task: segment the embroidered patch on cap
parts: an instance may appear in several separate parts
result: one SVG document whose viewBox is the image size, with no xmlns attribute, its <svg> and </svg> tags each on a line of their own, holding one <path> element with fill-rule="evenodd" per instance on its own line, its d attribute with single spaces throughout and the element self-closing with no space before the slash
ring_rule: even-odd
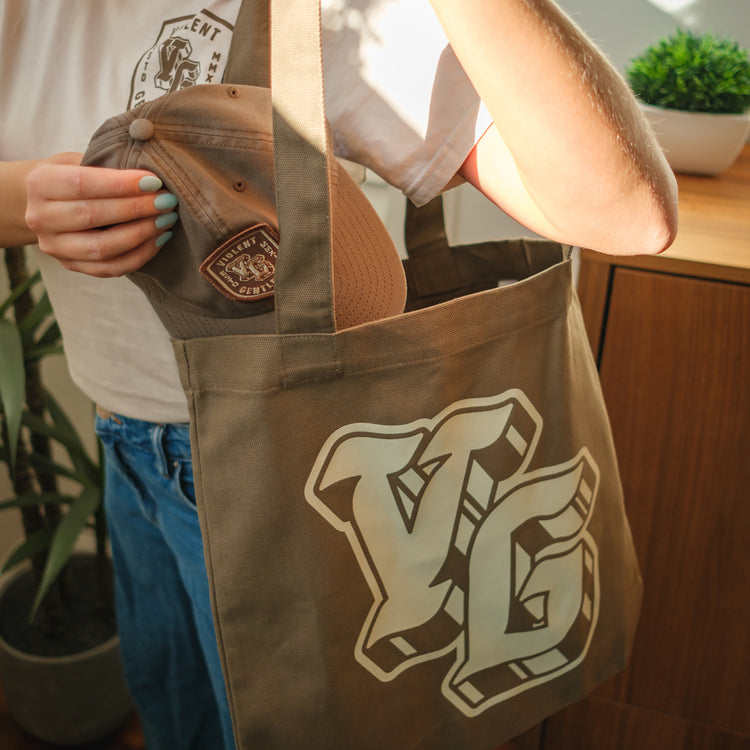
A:
<svg viewBox="0 0 750 750">
<path fill-rule="evenodd" d="M 243 231 L 222 245 L 207 257 L 200 267 L 200 272 L 221 294 L 230 299 L 243 302 L 251 302 L 272 296 L 274 292 L 274 277 L 279 245 L 275 231 L 268 224 L 260 224 Z"/>
</svg>

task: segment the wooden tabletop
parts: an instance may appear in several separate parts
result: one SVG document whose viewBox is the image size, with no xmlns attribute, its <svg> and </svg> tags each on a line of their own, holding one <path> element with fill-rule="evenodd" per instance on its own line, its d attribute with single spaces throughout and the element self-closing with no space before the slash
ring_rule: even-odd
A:
<svg viewBox="0 0 750 750">
<path fill-rule="evenodd" d="M 677 174 L 679 189 L 679 230 L 674 244 L 659 257 L 683 259 L 750 270 L 750 144 L 748 144 L 734 165 L 717 177 L 706 177 Z"/>
</svg>

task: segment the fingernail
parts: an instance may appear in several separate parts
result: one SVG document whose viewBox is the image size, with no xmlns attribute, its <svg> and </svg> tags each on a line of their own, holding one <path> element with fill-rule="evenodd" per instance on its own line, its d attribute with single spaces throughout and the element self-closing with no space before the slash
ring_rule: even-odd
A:
<svg viewBox="0 0 750 750">
<path fill-rule="evenodd" d="M 158 210 L 167 210 L 175 208 L 178 204 L 178 200 L 177 197 L 170 193 L 162 193 L 154 198 L 154 208 Z"/>
<path fill-rule="evenodd" d="M 156 227 L 161 229 L 169 227 L 175 224 L 178 220 L 179 216 L 177 212 L 172 212 L 160 215 L 155 221 Z"/>
<path fill-rule="evenodd" d="M 162 188 L 163 184 L 159 178 L 153 175 L 149 175 L 141 178 L 138 184 L 141 191 L 146 192 L 154 192 Z"/>
<path fill-rule="evenodd" d="M 167 231 L 162 234 L 157 238 L 155 243 L 157 248 L 161 248 L 173 235 L 172 231 Z"/>
</svg>

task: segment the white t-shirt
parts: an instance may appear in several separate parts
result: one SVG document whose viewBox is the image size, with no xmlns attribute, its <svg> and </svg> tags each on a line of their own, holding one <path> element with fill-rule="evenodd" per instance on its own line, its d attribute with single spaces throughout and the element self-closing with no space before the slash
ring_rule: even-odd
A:
<svg viewBox="0 0 750 750">
<path fill-rule="evenodd" d="M 0 14 L 0 161 L 45 157 L 63 151 L 84 151 L 92 134 L 104 120 L 134 105 L 185 85 L 220 82 L 240 0 L 2 0 Z M 453 53 L 427 0 L 323 0 L 323 39 L 326 103 L 337 155 L 365 165 L 420 204 L 436 196 L 456 171 L 490 121 Z M 97 279 L 65 270 L 58 262 L 40 254 L 39 263 L 61 328 L 72 378 L 87 395 L 105 408 L 131 417 L 157 422 L 187 422 L 188 413 L 168 335 L 140 290 L 127 279 Z"/>
</svg>

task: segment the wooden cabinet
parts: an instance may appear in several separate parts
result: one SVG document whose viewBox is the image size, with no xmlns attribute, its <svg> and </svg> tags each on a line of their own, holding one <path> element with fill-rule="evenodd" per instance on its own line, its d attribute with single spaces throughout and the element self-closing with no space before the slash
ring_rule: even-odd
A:
<svg viewBox="0 0 750 750">
<path fill-rule="evenodd" d="M 593 696 L 549 719 L 539 734 L 538 750 L 750 750 L 750 149 L 746 149 L 739 163 L 720 178 L 680 177 L 681 224 L 677 242 L 666 255 L 653 258 L 614 258 L 584 252 L 579 288 L 587 327 L 598 361 L 620 463 L 626 503 L 645 583 L 643 610 L 629 670 L 600 688 Z"/>
</svg>

